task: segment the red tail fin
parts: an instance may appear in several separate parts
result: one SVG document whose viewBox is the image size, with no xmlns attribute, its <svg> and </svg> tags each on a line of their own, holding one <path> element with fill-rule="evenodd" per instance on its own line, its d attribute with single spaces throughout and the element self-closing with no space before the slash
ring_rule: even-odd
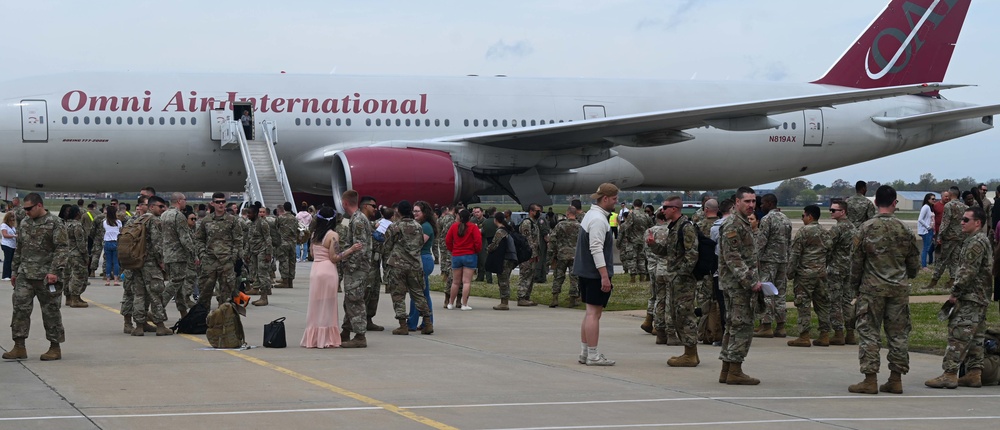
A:
<svg viewBox="0 0 1000 430">
<path fill-rule="evenodd" d="M 942 82 L 969 7 L 971 0 L 891 0 L 889 4 L 823 77 L 813 83 L 862 88 L 871 88 L 934 82 Z"/>
</svg>

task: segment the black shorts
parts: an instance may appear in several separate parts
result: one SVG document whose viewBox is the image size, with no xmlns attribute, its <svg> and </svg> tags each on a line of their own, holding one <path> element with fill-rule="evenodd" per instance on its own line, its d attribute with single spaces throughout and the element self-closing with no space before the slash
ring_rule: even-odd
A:
<svg viewBox="0 0 1000 430">
<path fill-rule="evenodd" d="M 605 307 L 606 307 L 610 298 L 612 290 L 606 293 L 601 290 L 601 279 L 579 277 L 578 283 L 583 303 Z"/>
</svg>

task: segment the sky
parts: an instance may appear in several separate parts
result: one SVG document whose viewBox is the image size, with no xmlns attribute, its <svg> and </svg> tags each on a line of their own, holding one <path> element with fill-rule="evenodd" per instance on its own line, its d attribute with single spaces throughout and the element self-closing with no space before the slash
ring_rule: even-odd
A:
<svg viewBox="0 0 1000 430">
<path fill-rule="evenodd" d="M 888 2 L 879 0 L 747 0 L 573 1 L 566 0 L 485 2 L 477 1 L 203 1 L 175 0 L 89 1 L 1 0 L 5 37 L 0 40 L 0 80 L 56 73 L 93 71 L 351 74 L 461 76 L 469 74 L 544 77 L 646 78 L 673 80 L 806 82 L 820 78 Z M 938 179 L 972 177 L 984 182 L 1000 175 L 985 158 L 1000 135 L 995 129 L 910 152 L 805 177 L 814 183 L 828 185 L 837 179 L 918 182 L 920 173 L 931 173 Z M 976 0 L 972 4 L 945 81 L 979 86 L 946 91 L 946 98 L 981 104 L 1000 104 L 1000 84 L 994 78 L 998 67 L 996 17 L 1000 15 L 1000 1 Z"/>
</svg>

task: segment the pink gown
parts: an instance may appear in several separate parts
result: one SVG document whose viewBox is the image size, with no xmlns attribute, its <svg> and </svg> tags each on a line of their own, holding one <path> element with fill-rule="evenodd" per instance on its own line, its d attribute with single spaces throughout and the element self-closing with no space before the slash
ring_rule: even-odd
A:
<svg viewBox="0 0 1000 430">
<path fill-rule="evenodd" d="M 339 277 L 336 266 L 329 260 L 329 250 L 321 245 L 312 245 L 314 260 L 310 273 L 309 300 L 307 311 L 307 324 L 300 345 L 307 348 L 324 348 L 339 347 L 341 343 L 338 313 L 338 291 Z"/>
</svg>

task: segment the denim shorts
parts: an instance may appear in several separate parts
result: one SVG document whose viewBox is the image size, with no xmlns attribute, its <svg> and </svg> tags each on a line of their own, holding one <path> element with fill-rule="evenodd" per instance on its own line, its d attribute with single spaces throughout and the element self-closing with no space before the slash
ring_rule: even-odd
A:
<svg viewBox="0 0 1000 430">
<path fill-rule="evenodd" d="M 458 256 L 452 256 L 452 269 L 459 269 L 463 268 L 476 269 L 478 264 L 478 254 L 471 254 L 470 255 Z"/>
</svg>

